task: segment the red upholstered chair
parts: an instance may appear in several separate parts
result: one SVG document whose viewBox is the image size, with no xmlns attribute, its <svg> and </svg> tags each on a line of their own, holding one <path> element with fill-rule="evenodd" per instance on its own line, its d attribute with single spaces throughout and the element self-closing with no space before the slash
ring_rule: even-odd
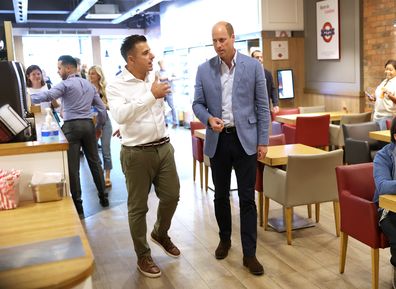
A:
<svg viewBox="0 0 396 289">
<path fill-rule="evenodd" d="M 375 185 L 373 177 L 373 163 L 357 164 L 337 167 L 336 171 L 338 190 L 341 218 L 341 235 L 340 258 L 339 269 L 340 273 L 344 273 L 348 238 L 350 236 L 359 241 L 371 247 L 372 265 L 372 288 L 378 288 L 379 264 L 379 248 L 384 248 L 389 247 L 388 241 L 386 237 L 379 228 L 378 224 L 377 207 L 372 201 L 375 189 Z"/>
<path fill-rule="evenodd" d="M 283 129 L 282 128 L 283 124 L 276 121 L 275 122 L 275 117 L 278 115 L 298 114 L 300 113 L 299 108 L 281 108 L 278 113 L 273 113 L 275 112 L 271 111 L 272 129 L 272 134 L 274 135 L 283 133 Z"/>
<path fill-rule="evenodd" d="M 193 179 L 195 183 L 196 175 L 196 164 L 197 160 L 199 162 L 200 176 L 200 184 L 201 190 L 203 187 L 203 164 L 204 160 L 203 155 L 203 149 L 204 141 L 201 139 L 194 136 L 194 131 L 197 129 L 204 129 L 205 125 L 202 123 L 198 121 L 191 121 L 190 124 L 191 133 L 192 141 L 193 164 Z"/>
<path fill-rule="evenodd" d="M 296 117 L 296 127 L 285 124 L 283 127 L 283 130 L 285 135 L 286 143 L 289 144 L 299 143 L 314 147 L 329 147 L 329 133 L 330 115 L 325 115 L 305 117 Z"/>
<path fill-rule="evenodd" d="M 263 163 L 258 161 L 257 163 L 256 176 L 255 190 L 258 192 L 259 206 L 259 222 L 260 226 L 263 226 L 263 175 L 264 165 Z M 285 144 L 285 139 L 284 134 L 280 134 L 276 135 L 270 135 L 269 140 L 269 146 L 272 146 Z"/>
</svg>

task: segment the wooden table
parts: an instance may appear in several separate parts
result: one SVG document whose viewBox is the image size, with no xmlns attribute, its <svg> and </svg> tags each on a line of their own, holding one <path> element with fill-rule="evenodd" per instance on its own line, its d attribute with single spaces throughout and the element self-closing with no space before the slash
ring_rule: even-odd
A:
<svg viewBox="0 0 396 289">
<path fill-rule="evenodd" d="M 369 132 L 369 137 L 373 139 L 381 141 L 390 143 L 391 142 L 390 131 L 391 130 L 383 130 L 379 131 L 373 131 Z"/>
<path fill-rule="evenodd" d="M 396 212 L 396 195 L 380 195 L 379 198 L 379 206 L 382 208 L 387 209 L 391 211 Z"/>
<path fill-rule="evenodd" d="M 323 112 L 309 113 L 299 114 L 281 115 L 277 115 L 275 118 L 276 121 L 287 124 L 291 124 L 295 125 L 297 116 L 298 117 L 302 117 L 317 116 L 330 114 L 330 121 L 337 121 L 341 120 L 341 116 L 347 114 L 343 111 L 337 111 L 335 112 Z"/>
<path fill-rule="evenodd" d="M 300 155 L 315 154 L 319 154 L 326 153 L 326 151 L 316 148 L 301 144 L 285 144 L 287 145 L 268 146 L 268 151 L 265 159 L 261 162 L 267 165 L 271 166 L 275 166 L 286 165 L 289 155 Z"/>
<path fill-rule="evenodd" d="M 12 210 L 6 210 L 0 211 L 0 249 L 11 250 L 16 246 L 29 245 L 40 242 L 51 240 L 62 240 L 62 238 L 73 237 L 80 238 L 83 250 L 83 256 L 76 258 L 66 259 L 59 261 L 33 265 L 24 267 L 0 271 L 0 288 L 69 288 L 85 282 L 84 288 L 92 288 L 91 277 L 93 270 L 94 258 L 85 233 L 75 209 L 72 199 L 69 196 L 59 201 L 44 203 L 34 203 L 29 201 L 20 203 L 20 207 Z M 68 249 L 72 251 L 73 247 Z M 0 257 L 0 266 L 2 261 Z M 81 244 L 79 248 L 81 252 Z"/>
</svg>

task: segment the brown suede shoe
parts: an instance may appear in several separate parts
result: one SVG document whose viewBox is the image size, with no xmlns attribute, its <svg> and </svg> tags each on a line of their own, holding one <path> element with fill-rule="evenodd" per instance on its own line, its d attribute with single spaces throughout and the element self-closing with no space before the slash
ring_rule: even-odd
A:
<svg viewBox="0 0 396 289">
<path fill-rule="evenodd" d="M 243 257 L 243 265 L 249 269 L 250 273 L 251 273 L 254 275 L 263 275 L 264 273 L 264 269 L 263 267 L 257 259 L 256 256 L 252 256 L 254 257 Z"/>
<path fill-rule="evenodd" d="M 160 238 L 157 236 L 152 232 L 151 235 L 151 240 L 162 248 L 166 254 L 172 257 L 174 257 L 176 258 L 180 256 L 180 251 L 173 243 L 170 239 L 169 237 Z"/>
<path fill-rule="evenodd" d="M 159 268 L 155 263 L 151 257 L 152 256 L 144 256 L 140 258 L 139 258 L 137 263 L 137 267 L 140 272 L 144 275 L 151 278 L 155 278 L 161 276 L 161 272 Z"/>
<path fill-rule="evenodd" d="M 228 252 L 231 246 L 231 241 L 224 241 L 220 240 L 220 241 L 217 248 L 216 247 L 215 255 L 216 259 L 223 259 L 227 257 L 228 256 Z"/>
</svg>

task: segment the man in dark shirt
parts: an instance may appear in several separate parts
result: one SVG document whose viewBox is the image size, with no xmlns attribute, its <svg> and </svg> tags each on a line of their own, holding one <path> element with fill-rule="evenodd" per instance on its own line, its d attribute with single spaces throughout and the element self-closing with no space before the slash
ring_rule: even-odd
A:
<svg viewBox="0 0 396 289">
<path fill-rule="evenodd" d="M 279 112 L 279 101 L 278 97 L 276 93 L 276 88 L 275 88 L 273 79 L 272 75 L 270 71 L 264 68 L 265 76 L 266 80 L 267 90 L 269 101 L 271 98 L 272 104 L 272 111 L 275 113 Z M 256 50 L 251 53 L 251 57 L 255 58 L 260 61 L 261 65 L 263 62 L 262 52 L 258 50 Z"/>
<path fill-rule="evenodd" d="M 103 125 L 106 118 L 106 108 L 99 96 L 94 86 L 88 81 L 82 78 L 77 71 L 77 61 L 71 56 L 67 55 L 59 56 L 58 63 L 58 74 L 62 77 L 63 81 L 50 89 L 50 90 L 31 95 L 32 102 L 37 103 L 46 102 L 61 98 L 64 122 L 62 130 L 69 144 L 68 154 L 68 164 L 70 183 L 70 188 L 73 200 L 80 217 L 84 215 L 81 197 L 81 189 L 79 173 L 80 167 L 80 147 L 82 147 L 90 168 L 98 193 L 100 203 L 104 208 L 109 205 L 107 193 L 105 191 L 105 186 L 104 177 L 98 154 L 96 136 L 100 136 Z M 93 119 L 92 105 L 98 110 L 96 131 Z"/>
</svg>

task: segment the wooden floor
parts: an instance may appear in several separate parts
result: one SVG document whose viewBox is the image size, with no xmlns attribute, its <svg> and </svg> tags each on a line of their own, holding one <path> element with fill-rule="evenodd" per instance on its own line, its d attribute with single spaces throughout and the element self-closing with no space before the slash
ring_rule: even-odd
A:
<svg viewBox="0 0 396 289">
<path fill-rule="evenodd" d="M 205 192 L 199 188 L 199 182 L 193 183 L 190 131 L 182 128 L 170 131 L 172 142 L 176 150 L 177 165 L 181 183 L 181 198 L 169 234 L 182 253 L 181 258 L 170 258 L 156 245 L 150 241 L 152 256 L 162 270 L 162 277 L 153 279 L 145 277 L 136 270 L 136 259 L 129 231 L 127 216 L 127 208 L 125 202 L 87 217 L 83 222 L 95 257 L 95 270 L 93 276 L 93 286 L 98 289 L 121 288 L 157 289 L 162 288 L 212 288 L 216 289 L 251 288 L 268 288 L 272 289 L 283 288 L 326 288 L 333 289 L 354 288 L 358 289 L 371 288 L 371 261 L 370 248 L 350 238 L 348 248 L 345 274 L 338 274 L 339 240 L 335 235 L 332 203 L 321 205 L 321 222 L 314 227 L 301 230 L 293 231 L 293 245 L 287 245 L 285 234 L 258 228 L 257 257 L 264 264 L 265 272 L 263 276 L 253 276 L 242 266 L 242 254 L 239 230 L 239 212 L 237 192 L 233 191 L 231 199 L 233 214 L 233 223 L 232 246 L 228 258 L 219 261 L 214 258 L 214 251 L 218 243 L 218 230 L 213 209 L 213 191 Z M 389 262 L 389 249 L 380 250 L 380 288 L 391 288 L 391 266 Z M 154 193 L 150 193 L 147 221 L 149 234 L 155 221 L 158 201 Z M 280 208 L 276 203 L 271 203 L 270 215 L 278 212 Z M 306 208 L 302 207 L 295 210 L 299 215 L 306 216 Z M 112 175 L 122 176 L 122 172 L 113 170 Z M 113 155 L 113 162 L 119 162 L 117 153 Z"/>
</svg>

